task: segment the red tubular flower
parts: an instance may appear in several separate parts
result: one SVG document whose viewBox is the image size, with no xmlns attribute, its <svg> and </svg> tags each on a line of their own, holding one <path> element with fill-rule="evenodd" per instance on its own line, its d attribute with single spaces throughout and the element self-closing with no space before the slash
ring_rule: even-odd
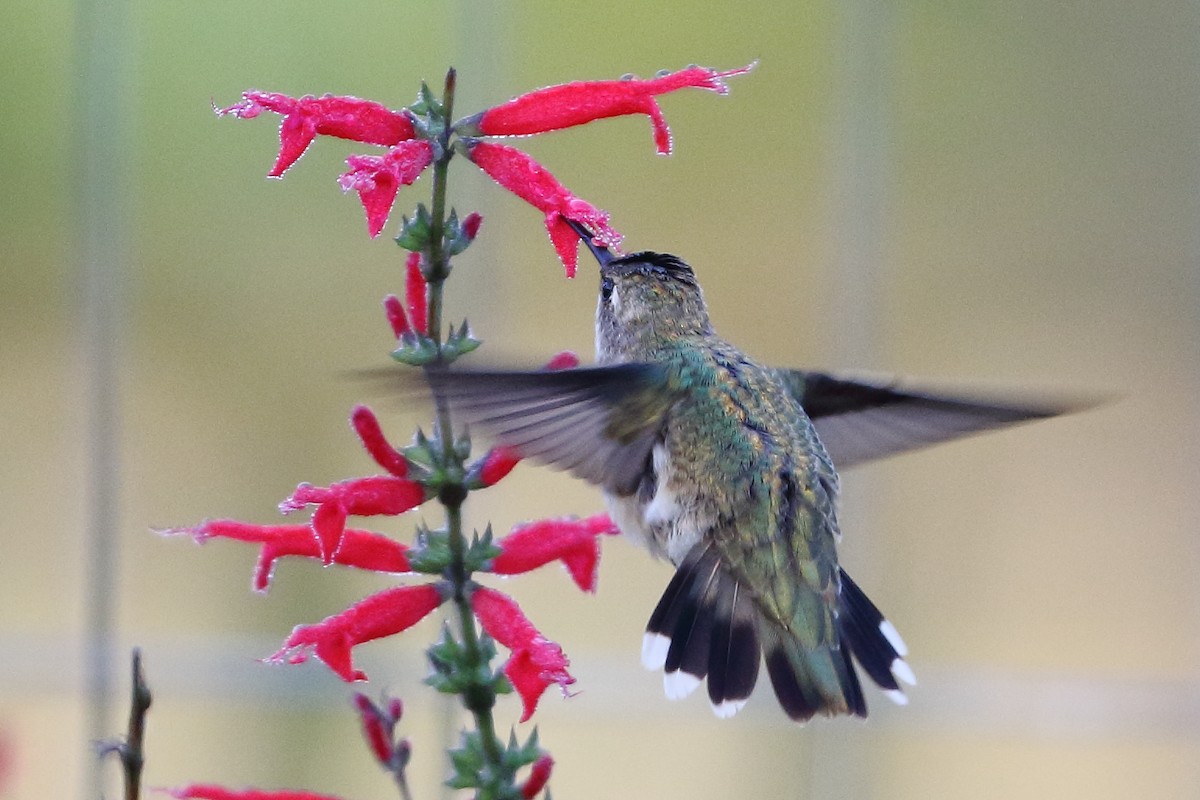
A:
<svg viewBox="0 0 1200 800">
<path fill-rule="evenodd" d="M 190 784 L 190 785 L 162 791 L 179 800 L 341 800 L 335 796 L 298 790 L 288 790 L 230 789 L 214 784 Z"/>
<path fill-rule="evenodd" d="M 647 114 L 651 120 L 658 154 L 669 155 L 672 147 L 670 131 L 654 97 L 684 88 L 703 88 L 725 94 L 729 91 L 723 79 L 748 73 L 756 64 L 751 64 L 743 68 L 720 72 L 705 67 L 693 66 L 649 80 L 637 79 L 577 82 L 543 88 L 520 96 L 488 110 L 467 121 L 463 127 L 479 135 L 530 135 L 583 124 L 599 119 L 631 114 Z"/>
<path fill-rule="evenodd" d="M 401 632 L 414 625 L 438 607 L 444 600 L 443 585 L 439 583 L 395 588 L 372 595 L 338 614 L 329 617 L 319 623 L 297 626 L 278 651 L 266 660 L 275 663 L 301 663 L 313 654 L 346 682 L 366 680 L 366 674 L 353 668 L 351 650 L 357 645 Z"/>
<path fill-rule="evenodd" d="M 231 520 L 208 520 L 194 527 L 169 529 L 160 532 L 167 535 L 188 534 L 199 544 L 211 538 L 224 538 L 262 544 L 252 581 L 253 590 L 262 593 L 268 589 L 276 563 L 283 557 L 289 556 L 321 558 L 320 544 L 311 526 L 306 524 L 276 525 L 258 525 Z M 359 529 L 344 529 L 333 563 L 365 570 L 386 573 L 403 573 L 412 571 L 407 556 L 407 546 L 378 533 Z"/>
<path fill-rule="evenodd" d="M 408 318 L 412 327 L 419 334 L 428 334 L 428 285 L 421 271 L 421 253 L 412 251 L 406 259 L 406 283 L 405 287 L 407 311 Z"/>
<path fill-rule="evenodd" d="M 571 193 L 547 170 L 528 155 L 511 147 L 485 142 L 473 142 L 468 147 L 468 157 L 500 185 L 544 213 L 547 230 L 552 243 L 570 278 L 575 276 L 579 238 L 564 219 L 580 222 L 594 232 L 595 240 L 615 250 L 619 249 L 621 235 L 608 224 L 609 215 Z"/>
<path fill-rule="evenodd" d="M 462 221 L 461 226 L 462 231 L 468 241 L 473 241 L 478 234 L 483 219 L 482 215 L 477 212 L 472 212 Z"/>
<path fill-rule="evenodd" d="M 325 95 L 321 97 L 306 96 L 294 98 L 281 94 L 252 90 L 243 93 L 243 101 L 222 109 L 215 109 L 219 115 L 232 114 L 241 119 L 255 118 L 265 110 L 284 115 L 280 130 L 281 148 L 276 162 L 268 176 L 280 177 L 304 152 L 318 134 L 385 146 L 394 146 L 416 135 L 410 119 L 401 111 L 394 111 L 378 103 L 350 96 Z"/>
<path fill-rule="evenodd" d="M 521 788 L 521 793 L 524 800 L 532 800 L 546 785 L 550 776 L 554 762 L 552 757 L 547 753 L 538 758 L 532 766 L 530 774 Z"/>
<path fill-rule="evenodd" d="M 431 144 L 423 140 L 411 140 L 398 143 L 384 156 L 364 155 L 351 155 L 346 160 L 350 169 L 339 177 L 339 183 L 344 191 L 354 190 L 358 193 L 366 214 L 369 235 L 373 238 L 379 234 L 385 226 L 400 186 L 412 184 L 433 160 L 433 150 Z"/>
<path fill-rule="evenodd" d="M 380 764 L 386 768 L 390 768 L 393 752 L 392 735 L 397 718 L 391 718 L 366 695 L 356 692 L 353 697 L 355 707 L 359 713 L 364 736 Z"/>
<path fill-rule="evenodd" d="M 300 484 L 292 495 L 280 504 L 280 511 L 286 514 L 310 504 L 319 505 L 312 517 L 312 527 L 318 538 L 324 563 L 333 563 L 343 536 L 347 515 L 397 515 L 420 505 L 426 498 L 425 489 L 419 483 L 395 476 L 372 476 L 338 482 L 326 487 L 316 487 L 309 484 Z"/>
<path fill-rule="evenodd" d="M 406 317 L 402 303 L 396 295 L 389 294 L 384 298 L 383 303 L 387 319 L 396 339 L 399 340 L 412 330 Z"/>
<path fill-rule="evenodd" d="M 600 551 L 597 536 L 615 534 L 619 532 L 612 520 L 604 513 L 583 519 L 548 519 L 517 526 L 504 538 L 495 543 L 503 550 L 492 562 L 490 571 L 499 574 L 509 575 L 528 572 L 555 560 L 561 560 L 576 584 L 585 592 L 595 592 Z"/>
<path fill-rule="evenodd" d="M 352 410 L 351 423 L 368 453 L 378 465 L 394 476 L 401 478 L 407 477 L 408 465 L 400 451 L 389 443 L 384 436 L 377 418 L 369 407 L 358 405 Z"/>
<path fill-rule="evenodd" d="M 489 487 L 497 483 L 509 474 L 521 460 L 521 456 L 515 449 L 505 446 L 499 446 L 489 450 L 482 460 L 472 469 L 468 479 L 469 485 L 482 487 Z"/>
<path fill-rule="evenodd" d="M 567 671 L 569 662 L 558 645 L 544 638 L 536 629 L 511 598 L 499 592 L 483 587 L 477 587 L 472 593 L 470 601 L 475 614 L 488 634 L 511 651 L 511 655 L 504 668 L 504 672 L 522 699 L 524 711 L 520 721 L 525 722 L 533 715 L 540 697 L 551 684 L 558 684 L 565 691 L 575 680 Z"/>
</svg>

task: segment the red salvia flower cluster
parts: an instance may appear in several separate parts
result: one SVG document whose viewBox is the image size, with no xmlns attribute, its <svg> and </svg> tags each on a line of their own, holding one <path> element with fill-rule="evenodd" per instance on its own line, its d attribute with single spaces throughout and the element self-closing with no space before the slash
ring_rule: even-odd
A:
<svg viewBox="0 0 1200 800">
<path fill-rule="evenodd" d="M 410 572 L 410 548 L 379 533 L 345 526 L 349 515 L 399 515 L 426 500 L 422 484 L 408 478 L 408 464 L 402 452 L 386 439 L 375 415 L 364 405 L 353 410 L 351 423 L 372 459 L 391 474 L 352 479 L 321 488 L 303 484 L 280 506 L 285 513 L 316 504 L 309 525 L 261 525 L 229 520 L 209 520 L 195 526 L 165 530 L 162 534 L 187 534 L 200 544 L 212 538 L 226 538 L 262 545 L 252 581 L 256 591 L 266 591 L 278 560 L 289 555 L 389 574 Z M 404 631 L 436 609 L 448 596 L 448 585 L 440 581 L 431 584 L 398 587 L 375 594 L 320 622 L 298 626 L 269 661 L 276 663 L 301 663 L 313 654 L 346 681 L 366 680 L 367 675 L 353 666 L 352 651 L 357 645 Z M 540 521 L 521 526 L 495 544 L 500 550 L 487 569 L 505 575 L 524 573 L 561 559 L 575 583 L 584 591 L 594 591 L 599 554 L 598 536 L 617 532 L 609 517 L 601 515 L 581 520 L 565 519 Z M 528 717 L 545 688 L 554 682 L 564 686 L 574 680 L 566 673 L 567 663 L 557 646 L 544 640 L 513 604 L 508 614 L 480 620 L 491 635 L 514 652 L 509 675 L 524 700 Z M 492 485 L 515 466 L 519 458 L 510 450 L 496 447 L 472 469 L 483 486 Z M 574 355 L 561 353 L 550 362 L 555 366 L 574 366 Z M 484 600 L 486 609 L 498 608 L 498 600 Z M 557 651 L 561 665 L 546 654 Z"/>
<path fill-rule="evenodd" d="M 269 662 L 295 664 L 314 656 L 346 682 L 368 679 L 354 664 L 355 647 L 409 629 L 449 600 L 459 608 L 464 646 L 449 634 L 427 652 L 434 671 L 426 681 L 439 690 L 464 695 L 464 704 L 477 718 L 479 733 L 465 733 L 462 747 L 450 755 L 455 771 L 448 786 L 479 789 L 483 795 L 534 798 L 545 790 L 554 761 L 537 747 L 536 732 L 525 745 L 492 741 L 491 709 L 495 696 L 512 686 L 522 700 L 522 723 L 530 719 L 547 688 L 557 685 L 565 694 L 574 681 L 562 647 L 544 637 L 510 596 L 479 584 L 473 574 L 515 575 L 561 560 L 573 582 L 586 593 L 596 591 L 600 536 L 618 532 L 607 515 L 544 520 L 522 524 L 494 542 L 490 529 L 466 543 L 458 516 L 447 513 L 447 531 L 423 528 L 411 547 L 379 532 L 348 526 L 350 517 L 397 517 L 435 497 L 456 511 L 469 491 L 489 487 L 503 479 L 522 460 L 519 450 L 497 446 L 469 464 L 470 439 L 456 437 L 444 408 L 431 440 L 419 432 L 407 448 L 393 446 L 370 408 L 355 406 L 349 422 L 380 473 L 319 486 L 303 483 L 278 506 L 282 514 L 311 510 L 306 524 L 255 524 L 220 518 L 162 533 L 190 535 L 199 544 L 218 537 L 259 546 L 252 586 L 265 593 L 281 560 L 293 556 L 389 575 L 423 573 L 433 576 L 425 582 L 384 589 L 318 622 L 296 626 Z M 672 140 L 657 97 L 686 87 L 726 93 L 725 79 L 747 72 L 754 66 L 723 72 L 696 66 L 650 79 L 576 82 L 537 90 L 452 123 L 453 71 L 448 77 L 444 106 L 424 89 L 413 107 L 398 109 L 350 96 L 299 97 L 251 90 L 219 113 L 249 120 L 267 111 L 281 115 L 279 153 L 268 175 L 279 178 L 323 135 L 386 148 L 382 153 L 350 155 L 339 182 L 344 191 L 358 194 L 372 238 L 384 229 L 401 187 L 412 184 L 432 164 L 436 175 L 432 214 L 421 205 L 412 220 L 406 219 L 397 241 L 410 252 L 405 265 L 404 299 L 389 294 L 382 304 L 398 346 L 392 356 L 406 365 L 440 367 L 479 346 L 466 323 L 443 338 L 430 324 L 441 319 L 443 283 L 450 271 L 450 258 L 469 246 L 480 230 L 481 216 L 445 214 L 445 171 L 453 155 L 463 155 L 501 186 L 541 212 L 551 242 L 569 277 L 575 273 L 579 239 L 572 221 L 589 230 L 597 243 L 619 252 L 621 237 L 606 212 L 574 194 L 527 153 L 486 139 L 543 133 L 620 115 L 643 114 L 650 118 L 657 152 L 669 155 Z M 377 704 L 359 693 L 354 700 L 365 738 L 376 760 L 404 787 L 404 770 L 412 753 L 408 739 L 395 737 L 403 706 L 395 699 Z M 328 796 L 293 790 L 233 790 L 210 784 L 193 784 L 166 791 L 182 800 L 337 800 Z M 579 365 L 573 353 L 559 353 L 545 367 L 565 370 Z M 500 673 L 492 669 L 493 641 L 511 652 Z M 476 637 L 472 614 L 487 635 Z M 529 769 L 519 785 L 516 773 Z"/>
<path fill-rule="evenodd" d="M 536 90 L 457 122 L 452 125 L 468 158 L 502 186 L 544 213 L 549 237 L 569 276 L 575 274 L 578 239 L 562 220 L 569 219 L 589 227 L 600 243 L 617 250 L 622 236 L 608 224 L 608 214 L 572 194 L 551 173 L 527 155 L 510 147 L 476 141 L 480 137 L 522 136 L 553 131 L 611 117 L 645 113 L 651 119 L 657 152 L 668 155 L 672 148 L 670 132 L 656 98 L 687 87 L 727 93 L 725 79 L 749 72 L 751 66 L 722 72 L 696 65 L 648 80 L 636 79 L 573 82 Z M 400 186 L 412 184 L 434 159 L 435 150 L 410 109 L 392 110 L 378 103 L 349 96 L 293 97 L 254 90 L 245 92 L 241 101 L 216 112 L 249 120 L 267 110 L 282 115 L 279 155 L 268 176 L 281 177 L 319 134 L 390 148 L 382 155 L 351 155 L 347 160 L 348 170 L 338 178 L 344 191 L 357 191 L 366 215 L 370 236 L 377 236 L 385 227 Z"/>
</svg>

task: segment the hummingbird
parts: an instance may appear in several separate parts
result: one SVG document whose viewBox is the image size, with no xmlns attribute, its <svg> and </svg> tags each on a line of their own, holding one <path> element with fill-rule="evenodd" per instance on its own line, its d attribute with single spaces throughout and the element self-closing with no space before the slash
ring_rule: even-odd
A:
<svg viewBox="0 0 1200 800">
<path fill-rule="evenodd" d="M 596 366 L 560 371 L 429 369 L 430 389 L 476 428 L 525 457 L 568 472 L 600 488 L 609 514 L 624 536 L 674 565 L 675 571 L 647 623 L 642 650 L 643 666 L 664 672 L 664 693 L 673 700 L 687 696 L 704 681 L 715 715 L 728 718 L 745 706 L 764 666 L 780 706 L 790 719 L 803 723 L 816 715 L 868 715 L 867 704 L 855 664 L 894 702 L 907 703 L 901 684 L 916 685 L 904 642 L 895 628 L 839 564 L 838 469 L 980 431 L 1063 413 L 1065 407 L 948 396 L 806 370 L 773 368 L 757 362 L 715 332 L 694 269 L 677 256 L 647 251 L 618 256 L 595 242 L 585 227 L 572 223 L 601 266 L 595 324 Z"/>
</svg>

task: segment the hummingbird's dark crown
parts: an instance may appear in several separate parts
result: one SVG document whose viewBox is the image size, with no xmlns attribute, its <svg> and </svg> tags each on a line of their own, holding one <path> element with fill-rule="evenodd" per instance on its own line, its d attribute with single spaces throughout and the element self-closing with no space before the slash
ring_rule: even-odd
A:
<svg viewBox="0 0 1200 800">
<path fill-rule="evenodd" d="M 698 285 L 693 269 L 684 261 L 676 256 L 649 251 L 641 251 L 614 259 L 605 266 L 605 271 L 614 271 L 626 274 L 638 272 L 657 276 L 667 280 L 674 280 L 693 286 Z"/>
</svg>

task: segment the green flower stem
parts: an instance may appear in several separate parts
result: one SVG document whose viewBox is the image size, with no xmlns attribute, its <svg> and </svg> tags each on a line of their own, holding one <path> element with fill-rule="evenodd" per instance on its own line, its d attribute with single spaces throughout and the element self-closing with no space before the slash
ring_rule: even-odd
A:
<svg viewBox="0 0 1200 800">
<path fill-rule="evenodd" d="M 461 641 L 470 675 L 488 675 L 491 671 L 484 659 L 467 591 L 469 578 L 465 563 L 466 542 L 463 532 L 461 507 L 467 493 L 463 460 L 455 451 L 452 421 L 448 405 L 439 399 L 435 401 L 443 469 L 446 479 L 439 497 L 445 508 L 451 562 L 446 574 L 454 589 L 453 601 L 458 612 Z M 446 202 L 448 170 L 453 151 L 450 145 L 451 130 L 448 124 L 439 137 L 441 153 L 434 163 L 429 256 L 428 332 L 440 349 L 442 343 L 443 295 L 444 282 L 449 273 L 449 255 L 445 249 Z M 463 704 L 473 715 L 490 768 L 498 773 L 502 767 L 502 746 L 496 736 L 492 712 L 494 693 L 490 685 L 476 684 L 463 693 Z M 443 98 L 443 119 L 452 119 L 456 72 L 452 67 L 447 73 Z"/>
</svg>

